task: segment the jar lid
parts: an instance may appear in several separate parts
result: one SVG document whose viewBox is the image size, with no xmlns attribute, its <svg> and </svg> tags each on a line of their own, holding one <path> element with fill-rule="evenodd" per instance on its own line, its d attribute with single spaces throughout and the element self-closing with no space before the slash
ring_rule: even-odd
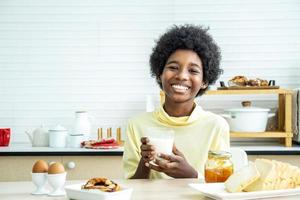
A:
<svg viewBox="0 0 300 200">
<path fill-rule="evenodd" d="M 243 107 L 241 108 L 235 108 L 229 109 L 225 109 L 225 112 L 236 112 L 234 113 L 239 112 L 268 112 L 271 110 L 267 108 L 251 107 Z"/>
<path fill-rule="evenodd" d="M 243 101 L 242 103 L 241 101 L 242 107 L 239 108 L 225 109 L 225 112 L 234 112 L 232 113 L 241 112 L 268 112 L 271 110 L 267 108 L 252 107 L 251 104 L 252 104 L 251 101 Z"/>
<path fill-rule="evenodd" d="M 231 157 L 231 153 L 226 151 L 209 151 L 208 155 L 213 157 L 220 158 L 230 158 Z"/>
</svg>

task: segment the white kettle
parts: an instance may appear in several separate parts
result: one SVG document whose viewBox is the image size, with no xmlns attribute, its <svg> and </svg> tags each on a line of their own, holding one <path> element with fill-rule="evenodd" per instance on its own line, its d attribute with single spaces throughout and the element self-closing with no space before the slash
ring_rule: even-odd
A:
<svg viewBox="0 0 300 200">
<path fill-rule="evenodd" d="M 30 141 L 31 141 L 33 147 L 45 147 L 49 146 L 49 134 L 48 130 L 47 130 L 42 126 L 40 126 L 40 127 L 36 129 L 31 133 L 29 131 L 25 131 L 25 132 L 28 136 Z"/>
</svg>

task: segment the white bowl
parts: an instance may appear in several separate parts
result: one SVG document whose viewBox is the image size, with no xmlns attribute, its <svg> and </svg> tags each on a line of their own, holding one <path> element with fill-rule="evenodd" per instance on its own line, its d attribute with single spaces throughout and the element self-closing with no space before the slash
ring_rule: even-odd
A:
<svg viewBox="0 0 300 200">
<path fill-rule="evenodd" d="M 132 188 L 121 187 L 121 190 L 114 192 L 104 192 L 100 190 L 94 189 L 81 189 L 81 186 L 85 184 L 84 183 L 80 184 L 72 185 L 65 186 L 65 190 L 69 199 L 84 200 L 131 200 Z"/>
</svg>

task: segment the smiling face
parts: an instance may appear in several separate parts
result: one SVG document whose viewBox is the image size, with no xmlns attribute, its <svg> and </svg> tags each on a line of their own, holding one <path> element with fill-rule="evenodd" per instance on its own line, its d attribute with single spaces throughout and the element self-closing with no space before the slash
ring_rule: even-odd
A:
<svg viewBox="0 0 300 200">
<path fill-rule="evenodd" d="M 206 88 L 207 86 L 203 81 L 203 68 L 201 60 L 195 52 L 191 50 L 176 50 L 168 59 L 164 68 L 163 72 L 160 77 L 161 83 L 162 83 L 162 87 L 166 95 L 166 102 L 182 103 L 186 103 L 188 102 L 193 103 L 194 99 L 197 95 L 200 89 Z"/>
</svg>

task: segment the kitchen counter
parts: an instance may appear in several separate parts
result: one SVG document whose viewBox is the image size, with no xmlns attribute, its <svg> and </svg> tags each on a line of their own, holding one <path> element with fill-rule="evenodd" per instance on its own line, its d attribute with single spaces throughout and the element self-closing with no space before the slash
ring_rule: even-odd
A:
<svg viewBox="0 0 300 200">
<path fill-rule="evenodd" d="M 51 156 L 71 156 L 86 155 L 93 156 L 91 155 L 102 156 L 118 156 L 123 155 L 123 147 L 120 147 L 116 149 L 97 149 L 75 148 L 62 148 L 40 147 L 31 147 L 30 145 L 26 144 L 16 144 L 8 147 L 0 147 L 0 156 L 40 156 L 44 155 Z"/>
<path fill-rule="evenodd" d="M 27 181 L 31 179 L 29 171 L 30 172 L 34 163 L 38 160 L 42 159 L 49 163 L 54 161 L 57 162 L 61 162 L 65 167 L 68 172 L 69 180 L 78 180 L 88 178 L 93 176 L 94 170 L 88 170 L 92 167 L 97 170 L 100 175 L 113 178 L 123 178 L 122 160 L 123 148 L 104 150 L 98 149 L 98 150 L 75 148 L 60 148 L 38 147 L 31 147 L 28 145 L 13 145 L 10 147 L 0 147 L 0 181 Z M 287 147 L 281 146 L 277 143 L 262 143 L 256 142 L 255 144 L 251 143 L 238 143 L 234 142 L 231 147 L 238 147 L 243 148 L 247 152 L 249 160 L 253 161 L 258 158 L 272 159 L 284 162 L 287 162 L 296 166 L 300 167 L 300 146 Z"/>
<path fill-rule="evenodd" d="M 42 155 L 53 156 L 82 156 L 86 155 L 93 156 L 93 155 L 97 156 L 101 155 L 102 156 L 123 156 L 123 147 L 116 149 L 95 149 L 73 148 L 61 148 L 39 147 L 32 147 L 27 144 L 16 144 L 8 147 L 0 147 L 0 156 L 38 156 Z M 257 141 L 259 142 L 232 142 L 231 145 L 232 147 L 236 147 L 244 149 L 248 155 L 300 155 L 300 144 L 295 144 L 291 147 L 286 147 L 277 143 L 273 142 L 263 142 Z"/>
<path fill-rule="evenodd" d="M 195 179 L 188 179 L 150 180 L 145 179 L 133 180 L 122 180 L 114 180 L 122 186 L 130 187 L 133 188 L 132 200 L 151 200 L 156 199 L 158 200 L 162 199 L 185 200 L 209 200 L 210 198 L 204 196 L 199 192 L 193 189 L 188 186 L 189 183 L 199 183 L 199 180 Z M 32 182 L 0 182 L 0 200 L 12 200 L 19 199 L 34 200 L 38 199 L 59 200 L 64 200 L 69 199 L 65 196 L 59 197 L 50 197 L 46 195 L 39 195 L 35 196 L 30 194 L 35 188 Z M 280 197 L 280 199 L 289 200 L 295 200 L 300 198 L 300 195 L 294 195 L 296 196 Z M 80 183 L 84 183 L 86 181 L 67 181 L 66 185 L 68 185 Z"/>
</svg>

